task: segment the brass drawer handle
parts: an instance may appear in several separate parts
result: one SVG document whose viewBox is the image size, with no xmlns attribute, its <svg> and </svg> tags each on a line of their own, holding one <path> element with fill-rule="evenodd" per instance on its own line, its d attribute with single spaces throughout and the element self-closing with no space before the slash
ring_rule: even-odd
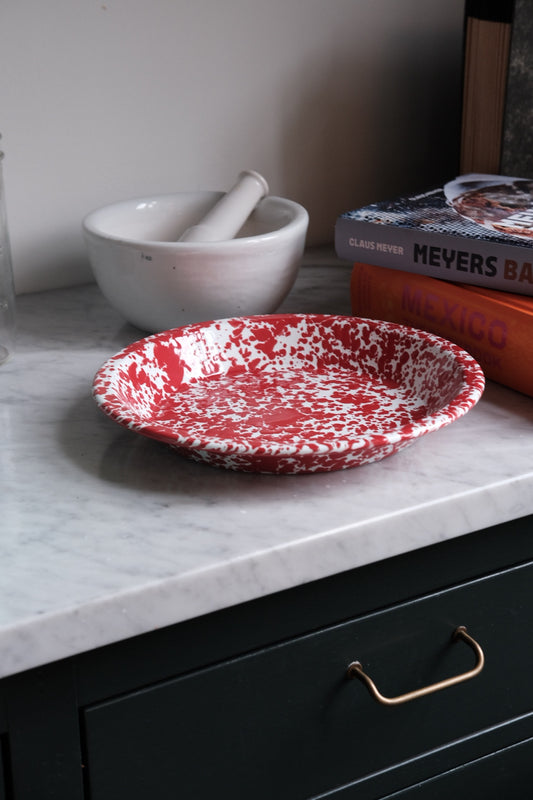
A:
<svg viewBox="0 0 533 800">
<path fill-rule="evenodd" d="M 484 667 L 484 654 L 482 648 L 467 632 L 465 626 L 460 626 L 453 632 L 452 640 L 461 639 L 472 648 L 478 658 L 474 668 L 466 672 L 407 693 L 394 697 L 386 697 L 380 693 L 373 681 L 363 670 L 361 663 L 357 661 L 352 662 L 348 667 L 347 671 L 348 677 L 353 678 L 357 677 L 364 682 L 374 699 L 381 704 L 389 706 L 398 705 L 449 687 L 477 676 Z"/>
</svg>

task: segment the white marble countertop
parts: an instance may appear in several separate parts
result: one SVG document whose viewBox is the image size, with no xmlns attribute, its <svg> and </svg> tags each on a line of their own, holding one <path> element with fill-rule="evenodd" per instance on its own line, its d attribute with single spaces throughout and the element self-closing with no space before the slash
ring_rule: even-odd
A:
<svg viewBox="0 0 533 800">
<path fill-rule="evenodd" d="M 92 377 L 107 358 L 142 334 L 122 321 L 103 299 L 95 285 L 19 297 L 19 347 L 12 361 L 0 369 L 1 471 L 0 522 L 0 677 L 185 619 L 479 529 L 533 512 L 533 400 L 490 383 L 481 402 L 461 420 L 381 462 L 333 474 L 282 476 L 235 473 L 188 462 L 162 445 L 124 430 L 100 413 L 91 397 Z M 324 257 L 306 264 L 283 310 L 349 313 L 349 266 Z"/>
</svg>

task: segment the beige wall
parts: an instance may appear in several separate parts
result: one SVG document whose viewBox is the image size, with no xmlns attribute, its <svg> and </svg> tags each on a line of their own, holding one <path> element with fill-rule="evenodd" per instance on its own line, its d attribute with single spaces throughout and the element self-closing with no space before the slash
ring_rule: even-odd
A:
<svg viewBox="0 0 533 800">
<path fill-rule="evenodd" d="M 0 7 L 0 127 L 5 154 L 5 178 L 17 291 L 25 291 L 82 282 L 91 278 L 80 233 L 80 220 L 93 207 L 127 197 L 192 188 L 228 188 L 241 168 L 254 168 L 267 176 L 273 193 L 289 196 L 304 204 L 311 214 L 310 244 L 331 241 L 335 217 L 346 208 L 454 176 L 458 146 L 463 0 L 93 0 L 2 0 Z"/>
</svg>

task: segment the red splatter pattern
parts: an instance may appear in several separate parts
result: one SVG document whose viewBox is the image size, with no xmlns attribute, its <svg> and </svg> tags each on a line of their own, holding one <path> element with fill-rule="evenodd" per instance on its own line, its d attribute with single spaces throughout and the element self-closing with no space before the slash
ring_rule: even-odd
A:
<svg viewBox="0 0 533 800">
<path fill-rule="evenodd" d="M 93 387 L 94 398 L 103 411 L 124 427 L 165 442 L 189 458 L 230 469 L 282 473 L 329 471 L 380 460 L 413 442 L 419 436 L 447 425 L 467 412 L 480 398 L 485 385 L 482 370 L 470 355 L 457 346 L 431 334 L 391 323 L 329 315 L 295 314 L 245 317 L 189 325 L 140 340 L 114 356 L 97 372 Z"/>
</svg>

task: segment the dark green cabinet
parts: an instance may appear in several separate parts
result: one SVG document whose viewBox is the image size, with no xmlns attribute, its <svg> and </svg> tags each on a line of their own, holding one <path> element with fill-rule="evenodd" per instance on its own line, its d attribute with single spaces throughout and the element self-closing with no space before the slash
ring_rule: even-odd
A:
<svg viewBox="0 0 533 800">
<path fill-rule="evenodd" d="M 6 793 L 5 774 L 4 772 L 3 753 L 4 752 L 0 751 L 0 800 L 6 800 L 7 796 Z"/>
<path fill-rule="evenodd" d="M 389 795 L 390 800 L 445 800 L 455 797 L 471 800 L 507 800 L 507 798 L 530 798 L 532 788 L 533 739 L 529 739 L 490 755 L 475 760 L 434 778 L 394 794 L 393 798 Z"/>
<path fill-rule="evenodd" d="M 532 707 L 531 673 L 533 659 L 509 658 L 525 631 L 533 629 L 533 604 L 530 599 L 533 582 L 533 564 L 527 564 L 349 621 L 84 709 L 84 723 L 93 800 L 113 800 L 122 790 L 130 800 L 139 800 L 152 791 L 161 800 L 172 799 L 178 785 L 183 797 L 211 798 L 220 787 L 233 788 L 231 796 L 261 800 L 306 800 L 368 776 L 528 712 Z M 346 666 L 357 655 L 388 694 L 396 695 L 468 671 L 475 660 L 472 650 L 462 642 L 452 642 L 453 629 L 463 622 L 484 647 L 487 665 L 478 677 L 397 707 L 380 707 L 359 681 L 346 678 Z M 146 772 L 145 762 L 151 763 L 152 772 Z"/>
<path fill-rule="evenodd" d="M 247 799 L 308 800 L 325 797 L 341 800 L 375 800 L 389 796 L 421 800 L 453 796 L 522 798 L 517 786 L 529 770 L 533 732 L 533 648 L 529 639 L 533 623 L 533 533 L 531 517 L 523 519 L 339 575 L 84 654 L 3 681 L 0 687 L 0 723 L 3 734 L 7 800 L 109 800 L 146 798 L 196 800 L 217 796 Z M 463 624 L 484 649 L 486 662 L 480 676 L 396 707 L 379 706 L 360 680 L 347 677 L 348 664 L 357 658 L 385 695 L 394 696 L 470 670 L 476 657 L 467 643 L 452 640 L 452 631 Z M 488 790 L 501 785 L 506 789 L 492 796 Z"/>
</svg>

